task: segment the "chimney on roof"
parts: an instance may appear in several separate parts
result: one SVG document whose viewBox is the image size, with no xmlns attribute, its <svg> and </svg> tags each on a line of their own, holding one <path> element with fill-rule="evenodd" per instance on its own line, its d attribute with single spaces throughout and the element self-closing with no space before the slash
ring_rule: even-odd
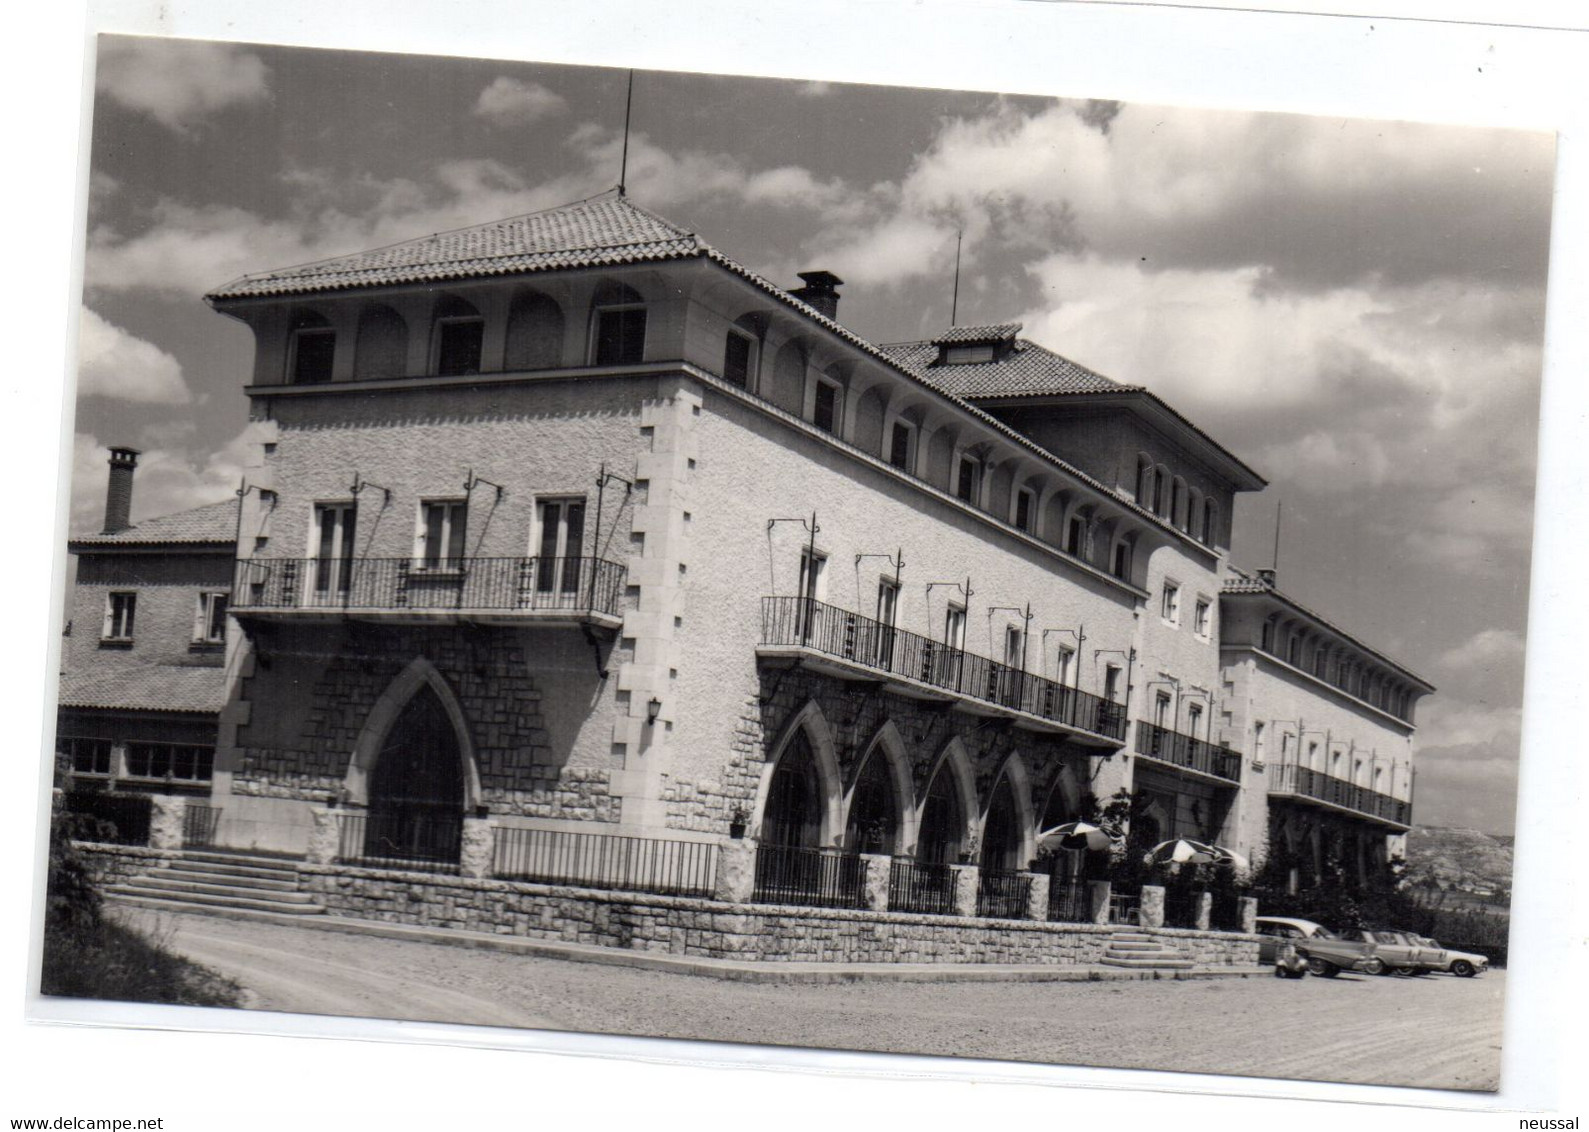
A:
<svg viewBox="0 0 1589 1132">
<path fill-rule="evenodd" d="M 140 451 L 127 447 L 115 447 L 110 450 L 109 464 L 110 468 L 108 480 L 103 534 L 113 534 L 126 529 L 130 526 L 130 511 L 134 475 Z"/>
<path fill-rule="evenodd" d="M 804 302 L 829 319 L 836 321 L 836 312 L 839 299 L 837 289 L 843 282 L 839 277 L 825 270 L 811 270 L 797 273 L 805 285 L 789 293 Z"/>
<path fill-rule="evenodd" d="M 1276 584 L 1276 571 L 1273 569 L 1257 569 L 1256 574 L 1260 582 L 1272 589 Z"/>
</svg>

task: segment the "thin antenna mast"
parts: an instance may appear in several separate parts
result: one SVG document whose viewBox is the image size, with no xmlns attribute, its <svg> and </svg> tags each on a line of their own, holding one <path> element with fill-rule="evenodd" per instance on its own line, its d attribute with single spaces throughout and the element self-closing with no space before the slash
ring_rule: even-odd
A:
<svg viewBox="0 0 1589 1132">
<path fill-rule="evenodd" d="M 634 71 L 630 69 L 628 79 L 620 175 L 617 190 L 619 196 L 624 196 L 626 189 L 627 158 L 629 142 L 633 84 Z"/>
<path fill-rule="evenodd" d="M 961 246 L 963 235 L 963 230 L 957 230 L 957 244 L 952 298 L 951 329 L 957 324 L 958 287 L 959 283 L 961 260 Z"/>
</svg>

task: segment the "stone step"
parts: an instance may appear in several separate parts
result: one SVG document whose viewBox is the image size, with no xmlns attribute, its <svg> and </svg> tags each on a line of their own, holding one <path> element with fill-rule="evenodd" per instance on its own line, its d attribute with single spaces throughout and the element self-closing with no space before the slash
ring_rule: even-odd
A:
<svg viewBox="0 0 1589 1132">
<path fill-rule="evenodd" d="M 1117 931 L 1110 934 L 1112 940 L 1126 942 L 1155 942 L 1157 937 L 1145 932 L 1125 931 Z"/>
<path fill-rule="evenodd" d="M 152 874 L 146 874 L 130 878 L 125 884 L 138 888 L 165 892 L 222 896 L 254 900 L 270 903 L 296 904 L 313 903 L 313 898 L 307 894 L 289 890 L 265 890 L 227 884 L 203 883 Z"/>
<path fill-rule="evenodd" d="M 1174 949 L 1170 948 L 1157 941 L 1111 940 L 1108 945 L 1109 949 L 1121 951 L 1137 951 L 1158 952 Z"/>
<path fill-rule="evenodd" d="M 1126 958 L 1116 957 L 1106 953 L 1100 961 L 1104 965 L 1136 969 L 1173 970 L 1189 970 L 1195 965 L 1188 959 L 1130 957 Z"/>
<path fill-rule="evenodd" d="M 214 884 L 265 891 L 277 891 L 288 892 L 297 891 L 298 885 L 296 875 L 283 874 L 279 877 L 262 877 L 230 872 L 219 872 L 193 867 L 180 869 L 174 864 L 168 868 L 154 871 L 143 875 L 197 884 Z"/>
<path fill-rule="evenodd" d="M 255 919 L 273 922 L 284 922 L 325 915 L 326 909 L 318 905 L 301 906 L 297 905 L 276 906 L 266 909 L 253 909 L 245 907 L 160 898 L 132 893 L 106 890 L 106 900 L 113 904 L 186 914 L 208 914 L 222 917 Z"/>
<path fill-rule="evenodd" d="M 186 892 L 181 890 L 137 887 L 130 885 L 112 885 L 105 890 L 107 896 L 127 902 L 179 906 L 184 910 L 199 910 L 205 907 L 228 908 L 244 908 L 290 914 L 309 915 L 324 913 L 325 909 L 316 904 Z"/>
<path fill-rule="evenodd" d="M 296 881 L 297 869 L 291 866 L 268 865 L 264 863 L 250 864 L 237 860 L 219 860 L 208 857 L 198 858 L 186 854 L 174 860 L 169 867 L 173 870 L 253 877 L 270 880 Z"/>
</svg>

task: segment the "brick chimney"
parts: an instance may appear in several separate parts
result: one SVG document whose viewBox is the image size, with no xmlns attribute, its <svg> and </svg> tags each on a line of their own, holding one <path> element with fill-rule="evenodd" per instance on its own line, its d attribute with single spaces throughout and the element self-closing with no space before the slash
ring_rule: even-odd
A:
<svg viewBox="0 0 1589 1132">
<path fill-rule="evenodd" d="M 843 282 L 839 277 L 825 270 L 811 270 L 797 273 L 805 285 L 789 292 L 831 320 L 836 321 L 836 312 L 839 299 L 837 289 Z"/>
<path fill-rule="evenodd" d="M 126 447 L 115 447 L 110 450 L 108 481 L 103 534 L 113 534 L 131 527 L 130 516 L 134 473 L 140 451 Z"/>
</svg>

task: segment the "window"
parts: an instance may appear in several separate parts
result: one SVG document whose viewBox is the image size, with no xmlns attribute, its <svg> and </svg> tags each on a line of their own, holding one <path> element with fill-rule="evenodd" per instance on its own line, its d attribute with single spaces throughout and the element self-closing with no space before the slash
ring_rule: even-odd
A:
<svg viewBox="0 0 1589 1132">
<path fill-rule="evenodd" d="M 1006 626 L 1004 663 L 1008 668 L 1024 669 L 1025 649 L 1024 632 L 1018 627 L 1014 626 Z"/>
<path fill-rule="evenodd" d="M 1086 530 L 1086 519 L 1079 515 L 1073 515 L 1068 519 L 1064 547 L 1065 552 L 1078 557 L 1084 555 Z"/>
<path fill-rule="evenodd" d="M 943 364 L 949 365 L 986 363 L 994 360 L 994 346 L 991 344 L 952 345 L 943 350 Z"/>
<path fill-rule="evenodd" d="M 222 644 L 225 640 L 228 593 L 223 592 L 208 592 L 198 594 L 194 621 L 193 640 L 197 643 Z"/>
<path fill-rule="evenodd" d="M 73 773 L 92 775 L 110 775 L 112 770 L 112 745 L 110 739 L 75 737 L 60 737 L 57 742 L 57 752 L 68 760 Z"/>
<path fill-rule="evenodd" d="M 953 650 L 962 650 L 964 645 L 966 618 L 966 611 L 964 607 L 951 604 L 946 611 L 944 634 L 944 644 Z"/>
<path fill-rule="evenodd" d="M 905 471 L 911 471 L 911 459 L 913 447 L 914 431 L 910 425 L 901 421 L 896 421 L 891 428 L 888 461 L 892 466 Z"/>
<path fill-rule="evenodd" d="M 1204 504 L 1203 525 L 1203 541 L 1209 545 L 1215 545 L 1217 541 L 1217 509 L 1215 503 L 1211 500 L 1206 500 Z"/>
<path fill-rule="evenodd" d="M 435 372 L 441 376 L 475 374 L 480 372 L 484 322 L 478 315 L 440 317 L 436 323 L 436 357 Z"/>
<path fill-rule="evenodd" d="M 452 570 L 460 568 L 464 556 L 467 521 L 467 502 L 462 500 L 421 501 L 419 527 L 416 540 L 416 565 L 426 570 Z"/>
<path fill-rule="evenodd" d="M 293 384 L 323 383 L 331 380 L 335 349 L 336 332 L 328 327 L 306 327 L 293 330 L 289 347 L 290 353 L 289 367 Z"/>
<path fill-rule="evenodd" d="M 1178 624 L 1179 612 L 1179 599 L 1180 589 L 1177 584 L 1165 581 L 1161 596 L 1161 617 L 1164 621 L 1173 625 Z"/>
<path fill-rule="evenodd" d="M 1188 705 L 1187 728 L 1187 733 L 1195 739 L 1199 736 L 1202 725 L 1203 707 L 1196 703 Z"/>
<path fill-rule="evenodd" d="M 137 594 L 133 592 L 113 592 L 107 595 L 105 615 L 102 630 L 102 638 L 108 640 L 129 641 L 133 638 Z"/>
<path fill-rule="evenodd" d="M 835 384 L 818 378 L 815 384 L 812 417 L 813 424 L 830 433 L 838 433 L 840 388 Z"/>
<path fill-rule="evenodd" d="M 956 482 L 955 495 L 961 500 L 975 504 L 977 498 L 980 476 L 980 464 L 973 457 L 963 456 L 959 463 Z"/>
<path fill-rule="evenodd" d="M 898 594 L 900 587 L 892 579 L 880 579 L 878 586 L 875 620 L 882 625 L 891 627 L 896 623 Z"/>
<path fill-rule="evenodd" d="M 541 594 L 561 593 L 569 595 L 578 593 L 582 566 L 583 532 L 586 505 L 583 498 L 556 500 L 540 500 L 536 506 L 540 535 L 537 554 L 536 589 Z"/>
<path fill-rule="evenodd" d="M 1290 750 L 1290 744 L 1292 736 L 1289 732 L 1282 732 L 1281 741 L 1281 750 L 1280 755 L 1282 763 L 1286 763 Z"/>
<path fill-rule="evenodd" d="M 1110 664 L 1106 666 L 1104 685 L 1103 698 L 1110 703 L 1119 703 L 1120 678 L 1123 670 L 1117 665 Z"/>
<path fill-rule="evenodd" d="M 1254 761 L 1261 763 L 1265 761 L 1266 745 L 1265 724 L 1258 720 L 1254 725 Z"/>
<path fill-rule="evenodd" d="M 315 504 L 314 556 L 316 560 L 314 585 L 316 593 L 325 594 L 333 589 L 340 594 L 348 591 L 351 576 L 356 522 L 356 505 L 353 501 Z"/>
<path fill-rule="evenodd" d="M 1287 650 L 1287 659 L 1290 664 L 1294 666 L 1300 666 L 1301 660 L 1301 649 L 1302 643 L 1300 635 L 1292 635 L 1288 643 Z"/>
<path fill-rule="evenodd" d="M 800 566 L 799 595 L 803 598 L 809 597 L 820 602 L 825 597 L 825 571 L 827 556 L 820 552 L 813 554 L 808 548 L 803 548 L 801 552 Z"/>
<path fill-rule="evenodd" d="M 1136 502 L 1143 508 L 1151 510 L 1152 506 L 1154 479 L 1154 469 L 1151 461 L 1147 456 L 1143 455 L 1138 458 L 1136 495 Z"/>
<path fill-rule="evenodd" d="M 750 387 L 756 343 L 750 335 L 736 329 L 730 329 L 726 335 L 723 373 L 724 379 L 744 390 Z"/>
<path fill-rule="evenodd" d="M 1018 490 L 1016 495 L 1015 516 L 1015 525 L 1018 529 L 1030 533 L 1033 528 L 1033 520 L 1036 504 L 1036 497 L 1033 491 L 1024 488 Z"/>
<path fill-rule="evenodd" d="M 1205 599 L 1198 599 L 1194 607 L 1194 630 L 1198 636 L 1206 637 L 1210 635 L 1211 627 L 1211 603 Z"/>
<path fill-rule="evenodd" d="M 643 360 L 646 328 L 646 307 L 627 305 L 622 306 L 598 308 L 595 329 L 594 365 L 637 365 Z"/>
<path fill-rule="evenodd" d="M 1161 691 L 1156 694 L 1154 712 L 1154 725 L 1162 729 L 1168 729 L 1170 721 L 1171 699 L 1169 694 Z"/>
<path fill-rule="evenodd" d="M 211 780 L 213 770 L 214 748 L 179 744 L 157 743 L 129 743 L 127 747 L 127 772 L 130 777 L 152 779 L 199 782 Z"/>
<path fill-rule="evenodd" d="M 1068 686 L 1071 680 L 1074 655 L 1073 650 L 1062 647 L 1057 650 L 1056 667 L 1056 682 L 1062 686 Z"/>
<path fill-rule="evenodd" d="M 1121 542 L 1115 545 L 1113 554 L 1112 569 L 1112 575 L 1121 580 L 1129 581 L 1131 573 L 1131 553 L 1129 544 Z"/>
</svg>

